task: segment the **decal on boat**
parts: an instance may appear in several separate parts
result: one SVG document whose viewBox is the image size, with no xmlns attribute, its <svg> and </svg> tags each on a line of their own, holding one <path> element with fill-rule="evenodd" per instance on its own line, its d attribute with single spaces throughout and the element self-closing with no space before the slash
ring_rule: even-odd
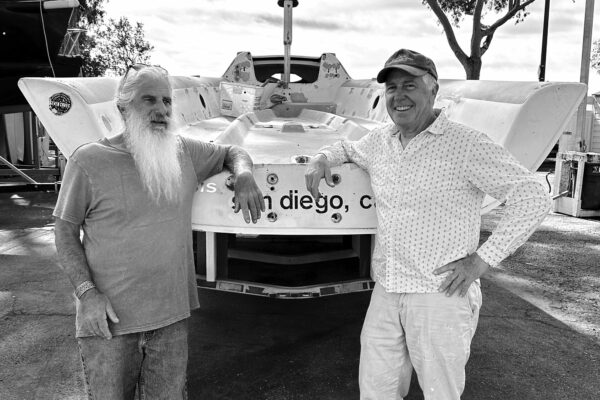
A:
<svg viewBox="0 0 600 400">
<path fill-rule="evenodd" d="M 49 108 L 52 113 L 58 116 L 62 115 L 68 112 L 71 108 L 72 103 L 70 97 L 66 94 L 61 92 L 55 94 L 50 97 L 49 102 Z"/>
</svg>

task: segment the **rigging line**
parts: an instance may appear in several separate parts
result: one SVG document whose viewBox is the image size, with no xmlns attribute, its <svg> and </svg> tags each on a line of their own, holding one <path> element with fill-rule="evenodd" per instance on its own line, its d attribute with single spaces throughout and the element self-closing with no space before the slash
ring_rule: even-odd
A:
<svg viewBox="0 0 600 400">
<path fill-rule="evenodd" d="M 53 77 L 56 78 L 55 72 L 53 66 L 50 55 L 47 36 L 46 33 L 45 25 L 44 20 L 42 6 L 43 2 L 44 1 L 40 0 L 39 4 L 40 6 L 40 14 L 42 25 L 42 29 L 45 41 L 45 43 L 46 51 L 51 70 L 52 70 Z"/>
</svg>

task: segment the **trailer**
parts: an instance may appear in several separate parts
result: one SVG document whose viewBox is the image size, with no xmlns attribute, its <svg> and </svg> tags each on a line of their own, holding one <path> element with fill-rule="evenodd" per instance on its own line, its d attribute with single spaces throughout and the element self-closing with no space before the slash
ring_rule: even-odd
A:
<svg viewBox="0 0 600 400">
<path fill-rule="evenodd" d="M 253 295 L 285 298 L 310 298 L 372 289 L 373 283 L 370 277 L 370 256 L 377 223 L 373 196 L 368 175 L 354 164 L 348 163 L 333 169 L 335 187 L 321 186 L 323 197 L 316 202 L 307 192 L 304 182 L 305 165 L 320 147 L 342 139 L 356 140 L 375 128 L 389 122 L 384 99 L 384 87 L 373 79 L 352 79 L 333 52 L 314 57 L 291 56 L 287 43 L 285 54 L 280 56 L 255 56 L 246 51 L 238 54 L 221 77 L 174 76 L 170 78 L 173 89 L 173 114 L 181 124 L 180 133 L 216 143 L 240 145 L 249 152 L 255 163 L 255 178 L 264 196 L 267 211 L 256 224 L 247 224 L 232 209 L 232 186 L 229 172 L 223 172 L 208 179 L 200 185 L 194 198 L 191 222 L 195 241 L 198 286 Z M 578 83 L 442 80 L 434 107 L 445 108 L 448 118 L 484 132 L 510 152 L 530 170 L 536 170 L 557 141 L 585 94 L 586 86 Z M 118 134 L 124 126 L 113 100 L 118 80 L 113 78 L 24 78 L 19 81 L 20 89 L 60 150 L 67 157 L 82 144 Z M 485 198 L 482 214 L 499 205 L 495 199 Z M 291 13 L 293 1 L 280 1 L 285 13 Z"/>
</svg>

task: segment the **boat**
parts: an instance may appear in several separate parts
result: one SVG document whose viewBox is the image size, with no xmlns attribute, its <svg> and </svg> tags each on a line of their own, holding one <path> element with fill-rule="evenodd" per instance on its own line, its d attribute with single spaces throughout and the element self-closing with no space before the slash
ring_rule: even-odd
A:
<svg viewBox="0 0 600 400">
<path fill-rule="evenodd" d="M 289 52 L 290 40 L 282 56 L 254 56 L 249 51 L 239 52 L 221 77 L 172 76 L 173 113 L 181 122 L 181 133 L 216 143 L 241 145 L 249 152 L 255 162 L 255 178 L 265 197 L 266 213 L 256 224 L 247 224 L 231 210 L 233 192 L 229 172 L 223 172 L 206 180 L 199 188 L 194 199 L 191 224 L 196 233 L 199 284 L 205 287 L 257 295 L 288 298 L 304 298 L 372 289 L 372 282 L 369 277 L 371 245 L 377 222 L 368 174 L 350 162 L 333 169 L 335 187 L 321 186 L 323 198 L 315 202 L 306 190 L 304 179 L 306 164 L 321 146 L 343 139 L 356 140 L 375 128 L 389 122 L 384 99 L 384 87 L 373 78 L 353 79 L 333 52 L 314 57 L 291 56 Z M 510 152 L 531 171 L 537 169 L 558 139 L 586 92 L 585 84 L 563 82 L 525 82 L 441 80 L 435 107 L 445 108 L 448 118 L 484 132 Z M 22 78 L 18 85 L 60 150 L 67 157 L 80 145 L 119 133 L 124 126 L 114 102 L 117 78 L 100 78 Z M 332 282 L 294 285 L 270 284 L 245 280 L 230 273 L 236 260 L 286 268 L 290 266 L 334 264 L 345 259 L 356 259 L 357 273 L 350 279 L 336 279 Z M 291 12 L 295 1 L 279 0 L 284 12 L 284 37 L 291 37 Z M 487 197 L 481 213 L 488 212 L 500 203 Z"/>
</svg>

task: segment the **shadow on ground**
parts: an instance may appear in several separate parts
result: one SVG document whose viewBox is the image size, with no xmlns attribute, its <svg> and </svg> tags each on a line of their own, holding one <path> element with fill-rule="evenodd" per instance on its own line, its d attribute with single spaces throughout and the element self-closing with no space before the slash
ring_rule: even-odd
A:
<svg viewBox="0 0 600 400">
<path fill-rule="evenodd" d="M 212 292 L 201 292 L 202 309 L 196 312 L 191 320 L 191 343 L 189 385 L 190 399 L 358 399 L 357 381 L 360 331 L 369 298 L 368 293 L 298 301 L 275 300 Z M 597 373 L 600 369 L 600 345 L 499 286 L 483 280 L 484 303 L 467 370 L 467 381 L 463 400 L 550 399 L 595 399 L 600 390 Z M 415 377 L 407 400 L 423 399 Z"/>
<path fill-rule="evenodd" d="M 463 400 L 596 400 L 600 391 L 600 342 L 593 332 L 600 327 L 600 320 L 585 317 L 594 313 L 594 295 L 600 292 L 597 285 L 599 245 L 598 224 L 551 215 L 529 242 L 482 281 L 484 302 L 467 369 L 467 381 Z M 266 299 L 200 289 L 202 309 L 195 311 L 190 321 L 189 399 L 272 400 L 342 400 L 359 398 L 357 384 L 360 331 L 369 300 L 369 292 L 315 299 L 291 300 Z M 0 194 L 0 293 L 9 295 L 8 312 L 0 320 L 0 399 L 85 399 L 74 332 L 74 319 L 70 285 L 55 263 L 51 211 L 55 195 L 24 193 L 16 197 Z M 424 398 L 414 378 L 408 400 Z M 581 329 L 573 313 L 577 308 L 590 330 Z M 573 296 L 580 291 L 587 297 Z"/>
</svg>

